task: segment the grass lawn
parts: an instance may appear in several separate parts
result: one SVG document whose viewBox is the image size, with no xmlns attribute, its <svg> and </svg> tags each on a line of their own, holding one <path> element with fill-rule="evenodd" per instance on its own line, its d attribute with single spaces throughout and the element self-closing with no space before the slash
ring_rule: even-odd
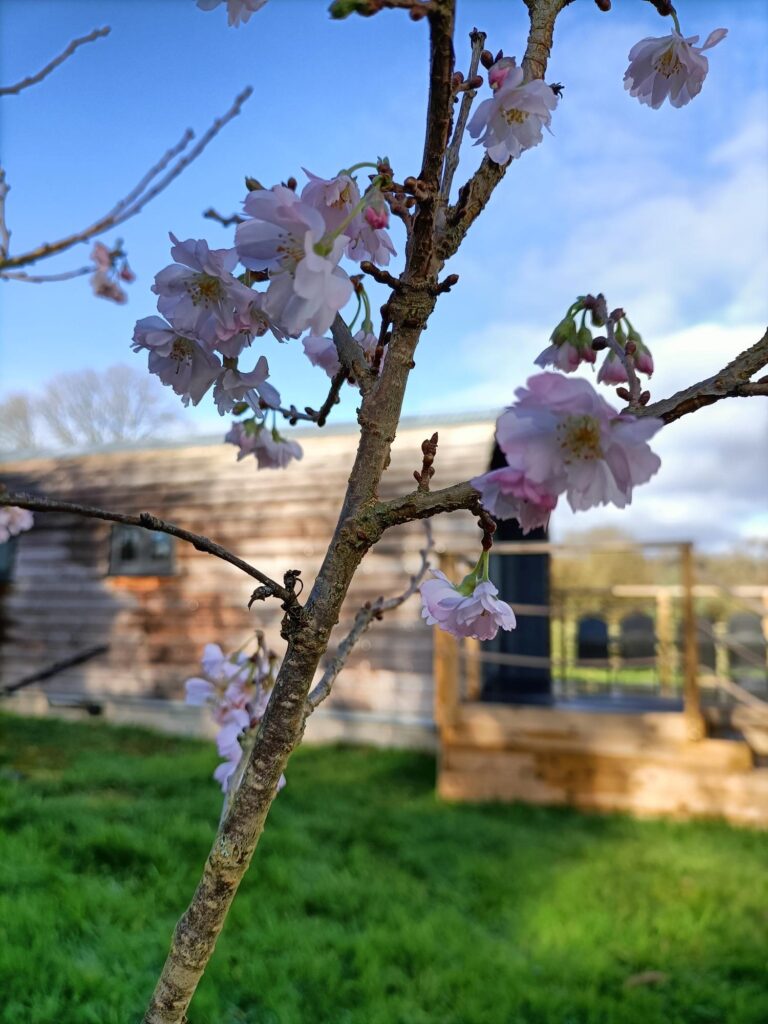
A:
<svg viewBox="0 0 768 1024">
<path fill-rule="evenodd" d="M 768 1019 L 768 837 L 714 824 L 675 824 L 516 806 L 448 806 L 434 798 L 432 759 L 421 754 L 363 749 L 309 748 L 296 754 L 259 849 L 190 1013 L 190 1024 L 765 1024 Z M 209 776 L 216 762 L 213 746 L 130 730 L 2 716 L 0 725 L 0 1024 L 137 1024 L 165 953 L 173 924 L 192 892 L 217 819 L 221 798 Z M 632 975 L 663 971 L 653 983 L 626 985 Z"/>
</svg>

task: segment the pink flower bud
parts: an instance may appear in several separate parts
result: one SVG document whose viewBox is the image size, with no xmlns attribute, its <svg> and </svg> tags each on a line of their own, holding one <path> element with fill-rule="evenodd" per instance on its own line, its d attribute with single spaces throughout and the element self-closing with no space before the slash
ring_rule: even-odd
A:
<svg viewBox="0 0 768 1024">
<path fill-rule="evenodd" d="M 389 215 L 386 207 L 376 208 L 370 206 L 365 209 L 364 213 L 365 219 L 371 228 L 375 230 L 387 228 L 389 223 Z"/>
<path fill-rule="evenodd" d="M 494 91 L 498 90 L 504 83 L 511 69 L 516 67 L 516 62 L 514 57 L 504 57 L 494 63 L 489 72 L 488 78 L 489 84 Z"/>
</svg>

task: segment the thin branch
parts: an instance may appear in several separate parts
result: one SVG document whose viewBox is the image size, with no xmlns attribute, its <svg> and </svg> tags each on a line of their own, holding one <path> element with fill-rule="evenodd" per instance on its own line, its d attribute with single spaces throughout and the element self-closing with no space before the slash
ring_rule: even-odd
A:
<svg viewBox="0 0 768 1024">
<path fill-rule="evenodd" d="M 288 407 L 263 405 L 263 408 L 272 410 L 287 419 L 292 426 L 301 421 L 308 421 L 314 423 L 319 427 L 323 427 L 334 405 L 338 403 L 341 389 L 347 378 L 346 370 L 342 369 L 332 378 L 328 394 L 319 410 L 315 410 L 311 407 L 305 407 L 304 412 L 299 411 L 295 405 Z"/>
<path fill-rule="evenodd" d="M 0 269 L 21 267 L 70 248 L 122 223 L 140 212 L 144 206 L 170 185 L 192 161 L 196 159 L 226 124 L 239 114 L 242 106 L 254 91 L 249 87 L 238 95 L 229 110 L 214 122 L 197 143 L 182 156 L 159 180 L 154 180 L 185 147 L 193 136 L 188 129 L 180 142 L 165 153 L 158 162 L 126 196 L 122 199 L 105 215 L 88 227 L 54 243 L 45 243 L 27 253 L 0 261 Z M 151 188 L 147 187 L 153 179 L 155 183 Z"/>
<path fill-rule="evenodd" d="M 10 187 L 7 182 L 4 168 L 0 167 L 0 260 L 4 259 L 8 253 L 10 242 L 10 232 L 7 226 L 6 215 L 6 198 L 10 190 Z"/>
<path fill-rule="evenodd" d="M 238 214 L 234 214 L 228 217 L 225 217 L 219 213 L 212 207 L 203 212 L 202 216 L 207 219 L 210 219 L 217 222 L 227 229 L 230 225 L 243 223 L 245 219 Z"/>
<path fill-rule="evenodd" d="M 95 269 L 94 265 L 89 265 L 69 271 L 50 275 L 34 275 L 28 274 L 22 271 L 16 272 L 9 272 L 0 270 L 0 279 L 5 280 L 9 280 L 20 281 L 28 283 L 46 283 L 69 280 L 76 277 L 94 273 Z"/>
<path fill-rule="evenodd" d="M 504 176 L 510 164 L 500 165 L 495 163 L 486 155 L 477 171 L 460 190 L 457 203 L 448 209 L 446 228 L 438 240 L 438 253 L 443 262 L 454 255 L 470 227 L 486 206 L 495 188 Z M 552 45 L 555 21 L 562 10 L 572 0 L 524 0 L 529 11 L 530 26 L 526 49 L 522 64 L 525 83 L 537 78 L 543 79 Z"/>
<path fill-rule="evenodd" d="M 14 85 L 0 88 L 0 96 L 5 95 L 17 94 L 23 90 L 41 81 L 65 61 L 81 46 L 106 36 L 110 33 L 110 28 L 106 26 L 94 30 L 86 36 L 74 39 L 68 45 L 65 50 L 35 74 L 27 77 Z"/>
<path fill-rule="evenodd" d="M 156 517 L 146 512 L 135 515 L 113 512 L 90 506 L 36 496 L 21 492 L 15 493 L 1 492 L 0 497 L 0 506 L 14 506 L 40 512 L 67 512 L 83 516 L 139 527 L 157 532 L 162 532 L 191 543 L 196 549 L 213 555 L 233 565 L 268 588 L 271 596 L 277 597 L 289 605 L 296 602 L 295 594 L 214 541 Z"/>
<path fill-rule="evenodd" d="M 477 89 L 466 89 L 463 93 L 458 116 L 446 156 L 441 189 L 441 194 L 445 202 L 449 201 L 453 180 L 459 161 L 461 145 L 472 104 L 477 94 Z M 469 36 L 472 46 L 470 65 L 467 80 L 472 81 L 477 75 L 481 56 L 486 40 L 486 33 L 473 29 Z"/>
<path fill-rule="evenodd" d="M 309 714 L 330 695 L 333 684 L 344 666 L 353 648 L 375 619 L 380 619 L 384 613 L 400 606 L 416 592 L 430 567 L 429 556 L 435 545 L 429 521 L 424 521 L 425 545 L 420 551 L 421 563 L 417 570 L 411 577 L 407 587 L 400 595 L 387 599 L 382 596 L 371 603 L 367 603 L 357 613 L 351 630 L 339 645 L 333 659 L 328 663 L 320 680 L 307 697 L 307 708 Z"/>
<path fill-rule="evenodd" d="M 331 326 L 331 332 L 340 362 L 347 375 L 355 379 L 364 395 L 370 390 L 376 378 L 366 360 L 365 355 L 360 345 L 356 342 L 347 325 L 338 312 Z"/>
<path fill-rule="evenodd" d="M 474 511 L 479 507 L 479 493 L 467 481 L 434 491 L 426 491 L 416 490 L 406 495 L 384 502 L 380 502 L 375 506 L 374 513 L 380 525 L 383 529 L 420 519 L 425 519 L 444 512 L 451 512 L 463 509 Z"/>
<path fill-rule="evenodd" d="M 749 397 L 768 394 L 768 376 L 754 382 L 749 381 L 754 374 L 768 365 L 768 330 L 761 340 L 739 355 L 715 375 L 678 392 L 670 397 L 630 411 L 636 416 L 661 418 L 666 424 L 700 408 L 729 397 Z"/>
<path fill-rule="evenodd" d="M 56 662 L 44 669 L 36 671 L 0 689 L 0 697 L 16 692 L 32 684 L 46 680 L 69 668 L 74 667 L 108 652 L 108 645 L 102 644 L 87 649 L 65 659 Z"/>
</svg>

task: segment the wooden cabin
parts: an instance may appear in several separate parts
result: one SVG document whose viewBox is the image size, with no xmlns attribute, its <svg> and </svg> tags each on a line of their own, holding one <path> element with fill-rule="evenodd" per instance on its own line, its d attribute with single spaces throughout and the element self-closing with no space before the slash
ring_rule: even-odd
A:
<svg viewBox="0 0 768 1024">
<path fill-rule="evenodd" d="M 374 624 L 354 650 L 329 699 L 312 718 L 307 738 L 439 748 L 438 790 L 446 799 L 517 800 L 680 816 L 721 816 L 744 823 L 768 825 L 768 681 L 765 650 L 768 633 L 768 588 L 745 588 L 738 594 L 695 581 L 691 545 L 667 545 L 661 583 L 626 577 L 577 590 L 550 581 L 550 561 L 565 557 L 561 546 L 518 538 L 495 545 L 494 578 L 518 613 L 519 628 L 496 645 L 461 642 L 424 626 L 416 598 Z M 201 650 L 208 641 L 235 650 L 256 627 L 280 650 L 278 602 L 247 604 L 254 583 L 224 562 L 168 537 L 68 514 L 39 513 L 34 528 L 0 552 L 0 691 L 40 676 L 6 704 L 24 711 L 82 709 L 120 721 L 139 721 L 172 730 L 205 730 L 199 711 L 182 706 L 184 680 L 197 672 Z M 250 459 L 237 464 L 233 447 L 216 440 L 103 449 L 74 456 L 18 458 L 0 465 L 0 482 L 11 488 L 134 514 L 145 511 L 212 538 L 277 579 L 290 567 L 311 583 L 331 535 L 358 439 L 353 427 L 297 431 L 305 456 L 282 471 L 257 471 Z M 403 422 L 381 490 L 384 498 L 411 491 L 423 439 L 439 429 L 435 488 L 473 476 L 491 461 L 494 423 L 486 417 Z M 400 592 L 417 566 L 424 536 L 420 523 L 389 531 L 364 560 L 348 595 L 329 655 L 365 601 Z M 443 567 L 458 580 L 479 548 L 475 518 L 461 512 L 437 517 L 433 527 Z M 728 631 L 743 604 L 758 626 L 747 679 L 731 672 L 749 640 L 730 643 Z M 712 635 L 701 640 L 699 616 L 712 607 Z"/>
</svg>

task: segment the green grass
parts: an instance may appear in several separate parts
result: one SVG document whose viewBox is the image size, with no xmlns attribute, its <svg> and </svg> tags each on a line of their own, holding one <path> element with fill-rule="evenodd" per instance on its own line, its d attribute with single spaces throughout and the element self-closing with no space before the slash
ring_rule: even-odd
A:
<svg viewBox="0 0 768 1024">
<path fill-rule="evenodd" d="M 191 1011 L 190 1024 L 760 1024 L 768 1020 L 768 841 L 765 835 L 714 824 L 679 824 L 522 807 L 444 805 L 434 796 L 432 759 L 416 753 L 327 748 L 301 750 L 290 764 L 288 786 L 275 803 L 264 838 Z M 220 795 L 209 777 L 216 759 L 211 745 L 102 726 L 0 717 L 0 1024 L 135 1024 L 153 985 L 176 917 L 191 895 L 217 819 Z M 625 988 L 627 978 L 643 971 L 664 971 L 662 983 Z"/>
</svg>

